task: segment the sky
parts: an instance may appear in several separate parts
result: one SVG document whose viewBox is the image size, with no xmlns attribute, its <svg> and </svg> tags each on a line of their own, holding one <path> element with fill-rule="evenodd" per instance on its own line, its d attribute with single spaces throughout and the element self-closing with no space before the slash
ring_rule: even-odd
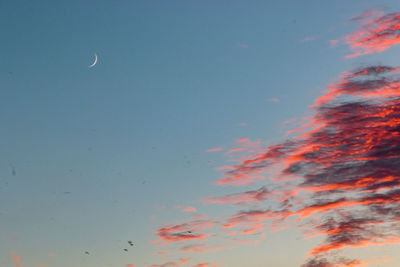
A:
<svg viewBox="0 0 400 267">
<path fill-rule="evenodd" d="M 0 265 L 14 267 L 99 267 L 104 266 L 137 267 L 289 267 L 400 266 L 400 209 L 400 2 L 394 0 L 276 1 L 150 1 L 134 0 L 8 1 L 0 1 L 0 206 Z"/>
</svg>

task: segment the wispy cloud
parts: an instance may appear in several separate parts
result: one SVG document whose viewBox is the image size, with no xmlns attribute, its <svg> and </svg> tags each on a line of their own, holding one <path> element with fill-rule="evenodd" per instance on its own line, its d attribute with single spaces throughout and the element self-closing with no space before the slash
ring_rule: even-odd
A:
<svg viewBox="0 0 400 267">
<path fill-rule="evenodd" d="M 300 266 L 303 267 L 359 267 L 366 266 L 367 262 L 358 260 L 345 258 L 343 257 L 336 258 L 333 260 L 329 260 L 329 261 L 325 258 L 321 258 L 317 257 L 309 260 L 304 264 Z"/>
<path fill-rule="evenodd" d="M 219 267 L 216 265 L 212 265 L 209 263 L 202 263 L 198 264 L 192 267 Z"/>
<path fill-rule="evenodd" d="M 350 21 L 363 22 L 367 20 L 373 18 L 371 17 L 382 16 L 384 13 L 382 11 L 374 10 L 368 10 L 362 13 L 352 17 L 350 20 Z"/>
<path fill-rule="evenodd" d="M 339 40 L 330 40 L 329 43 L 330 43 L 330 47 L 332 47 L 332 48 L 336 46 L 339 42 Z"/>
<path fill-rule="evenodd" d="M 308 42 L 316 40 L 317 38 L 313 36 L 307 36 L 309 37 L 304 37 L 304 38 L 299 41 L 301 42 Z"/>
<path fill-rule="evenodd" d="M 278 98 L 270 98 L 266 100 L 270 102 L 276 102 L 274 103 L 280 102 L 280 99 Z"/>
<path fill-rule="evenodd" d="M 210 246 L 203 243 L 195 243 L 191 244 L 185 245 L 180 248 L 180 251 L 184 252 L 197 253 L 205 253 L 216 252 L 216 251 L 229 249 L 232 247 L 226 246 Z"/>
<path fill-rule="evenodd" d="M 261 202 L 267 200 L 271 194 L 271 192 L 267 189 L 264 187 L 262 187 L 257 190 L 252 190 L 240 193 L 229 194 L 221 197 L 212 197 L 202 198 L 203 202 L 209 203 L 224 204 L 231 203 L 235 205 L 242 205 L 255 202 Z"/>
<path fill-rule="evenodd" d="M 382 52 L 388 49 L 392 46 L 400 43 L 400 13 L 391 13 L 385 15 L 377 11 L 370 11 L 364 13 L 358 17 L 352 19 L 361 23 L 361 27 L 356 31 L 346 36 L 345 38 L 353 53 L 346 56 L 348 58 L 353 58 L 362 55 Z M 377 17 L 371 17 L 373 16 L 379 16 Z"/>
<path fill-rule="evenodd" d="M 162 227 L 156 230 L 159 240 L 154 240 L 154 242 L 162 242 L 161 244 L 171 243 L 184 241 L 189 240 L 201 240 L 206 238 L 209 234 L 201 233 L 196 233 L 203 230 L 204 230 L 213 226 L 215 222 L 208 220 L 194 220 L 184 223 L 171 226 Z"/>
<path fill-rule="evenodd" d="M 176 206 L 175 208 L 182 210 L 184 212 L 197 212 L 197 209 L 195 207 L 189 206 Z"/>
</svg>

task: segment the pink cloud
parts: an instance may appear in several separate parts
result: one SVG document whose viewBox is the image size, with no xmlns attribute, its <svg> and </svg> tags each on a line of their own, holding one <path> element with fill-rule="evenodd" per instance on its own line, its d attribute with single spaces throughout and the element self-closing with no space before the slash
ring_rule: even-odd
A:
<svg viewBox="0 0 400 267">
<path fill-rule="evenodd" d="M 207 220 L 195 220 L 176 225 L 163 227 L 160 228 L 156 231 L 159 238 L 158 240 L 154 240 L 153 242 L 163 241 L 163 244 L 168 243 L 180 242 L 190 240 L 201 240 L 206 238 L 209 234 L 200 233 L 196 233 L 196 232 L 204 230 L 213 226 L 214 222 Z"/>
<path fill-rule="evenodd" d="M 339 40 L 330 40 L 329 43 L 330 43 L 330 47 L 332 47 L 332 48 L 336 46 L 339 42 Z"/>
<path fill-rule="evenodd" d="M 192 267 L 210 267 L 212 266 L 208 263 L 199 263 L 201 264 L 197 264 Z M 214 266 L 216 266 L 215 264 Z"/>
<path fill-rule="evenodd" d="M 189 261 L 191 259 L 189 258 L 181 258 L 180 261 L 181 263 L 185 263 Z"/>
<path fill-rule="evenodd" d="M 195 207 L 189 206 L 177 206 L 174 208 L 180 209 L 184 212 L 197 212 L 197 209 Z"/>
<path fill-rule="evenodd" d="M 299 41 L 301 42 L 307 42 L 316 40 L 316 37 L 310 36 L 308 37 L 304 37 L 304 38 Z"/>
<path fill-rule="evenodd" d="M 206 152 L 216 152 L 221 151 L 224 149 L 221 147 L 217 147 L 215 148 L 207 149 Z"/>
<path fill-rule="evenodd" d="M 366 20 L 372 18 L 370 17 L 381 16 L 384 14 L 382 11 L 374 10 L 369 10 L 351 18 L 350 21 L 362 22 Z"/>
<path fill-rule="evenodd" d="M 346 58 L 352 58 L 367 54 L 380 53 L 388 49 L 392 46 L 400 43 L 400 13 L 389 13 L 391 14 L 381 15 L 377 17 L 360 20 L 361 26 L 358 30 L 345 36 L 346 41 L 353 53 L 346 56 Z"/>
<path fill-rule="evenodd" d="M 225 246 L 209 246 L 205 244 L 204 244 L 194 243 L 196 244 L 192 244 L 186 245 L 180 248 L 180 251 L 184 252 L 195 253 L 208 253 L 215 252 L 221 250 L 231 249 L 231 247 Z"/>
<path fill-rule="evenodd" d="M 267 100 L 270 102 L 275 102 L 276 103 L 281 101 L 277 98 L 271 98 Z"/>
</svg>

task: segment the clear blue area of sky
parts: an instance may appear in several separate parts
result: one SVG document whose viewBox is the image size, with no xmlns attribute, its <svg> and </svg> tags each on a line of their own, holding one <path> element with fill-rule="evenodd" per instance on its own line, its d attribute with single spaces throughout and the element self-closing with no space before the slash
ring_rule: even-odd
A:
<svg viewBox="0 0 400 267">
<path fill-rule="evenodd" d="M 382 54 L 349 60 L 342 57 L 350 52 L 343 43 L 332 49 L 328 40 L 339 39 L 357 26 L 347 22 L 351 17 L 369 9 L 379 8 L 390 11 L 399 11 L 400 1 L 388 1 L 138 1 L 117 0 L 111 1 L 19 1 L 0 0 L 0 217 L 0 266 L 12 266 L 8 251 L 15 250 L 22 256 L 27 267 L 46 261 L 49 266 L 66 267 L 124 266 L 128 263 L 157 263 L 162 259 L 152 253 L 159 251 L 148 241 L 155 238 L 153 231 L 161 223 L 175 220 L 184 214 L 172 207 L 179 205 L 194 205 L 204 214 L 210 208 L 197 202 L 202 197 L 230 191 L 210 184 L 220 176 L 213 168 L 224 163 L 220 154 L 205 153 L 206 149 L 220 146 L 229 147 L 237 137 L 268 140 L 281 138 L 287 129 L 281 123 L 287 119 L 304 115 L 316 96 L 342 71 L 361 63 L 383 61 L 389 64 L 396 64 L 400 49 L 396 48 Z M 289 267 L 301 263 L 307 250 L 299 244 L 291 248 L 298 258 L 287 258 L 278 248 L 257 248 L 259 259 L 244 248 L 243 257 L 252 255 L 252 266 L 264 266 L 286 260 Z M 291 235 L 283 233 L 275 239 L 283 247 Z M 124 250 L 127 240 L 134 240 L 135 246 L 127 254 Z M 238 257 L 236 263 L 229 263 L 229 256 L 222 266 L 242 266 Z M 216 255 L 196 256 L 211 261 L 219 259 Z M 99 58 L 97 66 L 89 68 L 96 52 Z M 160 211 L 156 208 L 164 205 L 168 208 Z M 247 123 L 247 127 L 239 127 L 238 123 Z M 57 256 L 49 259 L 50 252 Z"/>
</svg>

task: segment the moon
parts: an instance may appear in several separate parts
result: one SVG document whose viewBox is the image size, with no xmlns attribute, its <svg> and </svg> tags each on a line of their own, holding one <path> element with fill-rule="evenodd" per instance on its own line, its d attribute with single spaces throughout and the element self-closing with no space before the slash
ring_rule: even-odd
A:
<svg viewBox="0 0 400 267">
<path fill-rule="evenodd" d="M 94 62 L 88 67 L 90 68 L 94 67 L 97 63 L 98 59 L 98 57 L 96 53 L 93 55 L 95 55 L 95 59 Z"/>
</svg>

